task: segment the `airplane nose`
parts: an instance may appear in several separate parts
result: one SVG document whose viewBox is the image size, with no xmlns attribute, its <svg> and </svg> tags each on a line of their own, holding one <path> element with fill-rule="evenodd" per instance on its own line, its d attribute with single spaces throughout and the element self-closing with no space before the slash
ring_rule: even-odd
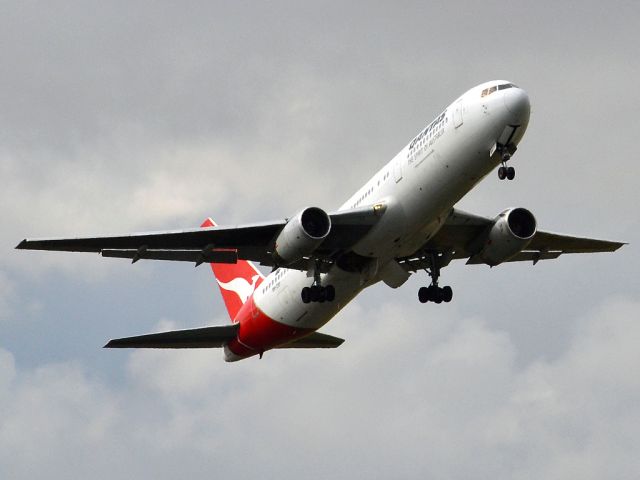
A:
<svg viewBox="0 0 640 480">
<path fill-rule="evenodd" d="M 511 118 L 510 122 L 515 125 L 524 125 L 528 124 L 530 112 L 530 103 L 529 98 L 526 92 L 519 88 L 515 87 L 504 90 L 504 100 L 505 106 Z"/>
</svg>

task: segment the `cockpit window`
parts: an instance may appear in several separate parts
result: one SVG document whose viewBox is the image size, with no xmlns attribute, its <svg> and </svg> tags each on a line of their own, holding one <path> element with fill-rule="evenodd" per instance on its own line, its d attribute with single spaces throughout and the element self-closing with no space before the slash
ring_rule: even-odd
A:
<svg viewBox="0 0 640 480">
<path fill-rule="evenodd" d="M 484 89 L 481 94 L 481 97 L 485 97 L 498 90 L 502 90 L 510 88 L 518 88 L 515 84 L 509 83 L 505 83 L 507 84 L 502 84 L 497 86 L 493 86 L 489 88 Z"/>
<path fill-rule="evenodd" d="M 485 89 L 482 92 L 481 97 L 484 97 L 489 95 L 497 90 L 497 88 L 496 86 L 492 86 L 492 87 Z"/>
</svg>

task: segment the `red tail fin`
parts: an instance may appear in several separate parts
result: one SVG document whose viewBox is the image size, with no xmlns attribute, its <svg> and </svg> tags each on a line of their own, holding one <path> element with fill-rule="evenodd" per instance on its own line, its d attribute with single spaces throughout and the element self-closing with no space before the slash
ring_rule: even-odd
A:
<svg viewBox="0 0 640 480">
<path fill-rule="evenodd" d="M 255 289 L 263 281 L 264 277 L 261 273 L 251 262 L 243 260 L 238 260 L 237 264 L 226 264 L 210 263 L 211 267 L 219 287 L 231 320 L 233 321 L 241 307 L 253 293 Z M 207 218 L 200 227 L 216 227 L 215 223 L 211 218 Z"/>
</svg>

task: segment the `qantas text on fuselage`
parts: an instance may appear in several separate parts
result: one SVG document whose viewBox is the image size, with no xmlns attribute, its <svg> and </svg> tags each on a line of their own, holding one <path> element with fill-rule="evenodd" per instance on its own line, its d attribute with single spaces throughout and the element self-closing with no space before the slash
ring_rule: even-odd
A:
<svg viewBox="0 0 640 480">
<path fill-rule="evenodd" d="M 421 303 L 446 303 L 452 301 L 453 288 L 440 285 L 441 270 L 454 260 L 465 260 L 467 264 L 499 265 L 504 262 L 532 262 L 554 259 L 565 253 L 615 252 L 623 243 L 539 231 L 534 215 L 527 208 L 508 208 L 492 219 L 455 209 L 456 203 L 497 166 L 499 180 L 514 180 L 515 170 L 509 163 L 528 126 L 531 105 L 526 91 L 507 81 L 492 81 L 474 87 L 455 100 L 339 208 L 329 213 L 319 207 L 306 207 L 289 219 L 228 227 L 216 225 L 208 218 L 199 229 L 193 229 L 99 237 L 23 240 L 17 249 L 97 252 L 106 257 L 178 261 L 211 264 L 231 320 L 231 324 L 113 339 L 105 346 L 115 348 L 200 348 L 223 347 L 227 362 L 243 359 L 277 348 L 334 348 L 344 340 L 317 331 L 365 288 L 381 281 L 393 289 L 402 286 L 413 272 L 424 271 L 430 276 L 429 285 L 419 288 L 418 299 Z M 266 277 L 254 266 L 255 262 L 272 269 Z"/>
</svg>

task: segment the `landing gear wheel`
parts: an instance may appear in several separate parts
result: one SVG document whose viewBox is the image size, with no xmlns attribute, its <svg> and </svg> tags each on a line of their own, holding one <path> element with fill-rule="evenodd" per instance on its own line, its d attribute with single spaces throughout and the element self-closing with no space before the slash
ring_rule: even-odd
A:
<svg viewBox="0 0 640 480">
<path fill-rule="evenodd" d="M 504 180 L 507 176 L 507 168 L 503 166 L 502 166 L 498 168 L 498 176 L 500 180 Z"/>
<path fill-rule="evenodd" d="M 421 304 L 422 303 L 426 303 L 428 302 L 430 297 L 429 292 L 429 288 L 425 287 L 421 287 L 418 291 L 418 298 Z"/>
<path fill-rule="evenodd" d="M 326 299 L 329 303 L 335 300 L 335 289 L 333 285 L 327 285 L 325 288 L 326 295 Z"/>
<path fill-rule="evenodd" d="M 514 167 L 510 167 L 506 168 L 506 176 L 508 180 L 513 180 L 515 177 L 515 171 Z"/>
<path fill-rule="evenodd" d="M 324 303 L 326 300 L 326 296 L 327 296 L 326 292 L 326 288 L 322 287 L 319 287 L 318 302 L 320 303 Z"/>
<path fill-rule="evenodd" d="M 443 302 L 443 300 L 442 289 L 438 287 L 439 288 L 434 289 L 434 291 L 432 297 L 432 301 L 433 301 L 437 304 L 439 304 Z"/>
<path fill-rule="evenodd" d="M 313 285 L 310 287 L 304 287 L 301 291 L 301 296 L 302 302 L 306 304 L 314 302 L 322 303 L 326 301 L 331 302 L 335 300 L 335 287 L 332 285 L 323 286 L 317 285 Z"/>
<path fill-rule="evenodd" d="M 310 287 L 310 301 L 312 302 L 316 302 L 319 300 L 320 294 L 320 287 L 313 285 L 315 286 Z"/>
<path fill-rule="evenodd" d="M 304 287 L 301 291 L 301 298 L 303 303 L 307 304 L 311 301 L 311 297 L 310 288 L 308 287 Z"/>
<path fill-rule="evenodd" d="M 447 303 L 451 301 L 453 296 L 453 292 L 451 286 L 440 287 L 432 285 L 428 287 L 421 287 L 418 291 L 418 298 L 421 303 L 433 302 L 437 304 L 443 303 L 443 302 Z"/>
<path fill-rule="evenodd" d="M 453 294 L 452 288 L 449 286 L 444 286 L 446 287 L 442 287 L 441 291 L 443 302 L 448 303 L 452 300 Z"/>
</svg>

